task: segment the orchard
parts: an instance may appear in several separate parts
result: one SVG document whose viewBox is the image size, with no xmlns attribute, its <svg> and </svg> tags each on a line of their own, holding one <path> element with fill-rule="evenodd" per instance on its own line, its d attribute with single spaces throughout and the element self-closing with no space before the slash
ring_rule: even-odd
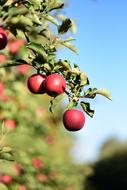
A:
<svg viewBox="0 0 127 190">
<path fill-rule="evenodd" d="M 42 190 L 59 189 L 63 190 L 70 189 L 74 190 L 78 184 L 74 179 L 72 173 L 69 181 L 65 179 L 66 173 L 72 169 L 73 165 L 70 160 L 66 155 L 68 151 L 68 142 L 70 142 L 69 133 L 63 133 L 64 128 L 61 128 L 61 121 L 65 129 L 71 132 L 77 131 L 83 128 L 86 122 L 86 114 L 93 118 L 94 112 L 90 105 L 89 99 L 94 99 L 99 94 L 111 99 L 110 91 L 103 89 L 89 87 L 90 81 L 86 73 L 80 70 L 78 63 L 72 64 L 68 58 L 63 59 L 56 59 L 59 52 L 59 48 L 63 47 L 68 48 L 68 51 L 78 52 L 73 43 L 74 38 L 69 36 L 70 32 L 75 34 L 75 22 L 61 13 L 65 6 L 62 0 L 9 0 L 1 0 L 0 3 L 0 103 L 0 117 L 2 129 L 0 144 L 0 159 L 8 161 L 5 167 L 0 164 L 2 168 L 0 172 L 0 185 L 6 186 L 2 189 L 7 188 L 17 190 Z M 58 145 L 59 158 L 53 159 L 57 151 Z M 67 160 L 66 168 L 62 168 Z M 60 101 L 64 99 L 67 104 Z M 66 140 L 66 144 L 62 143 Z M 47 152 L 49 157 L 46 157 Z M 49 105 L 47 109 L 47 104 Z"/>
</svg>

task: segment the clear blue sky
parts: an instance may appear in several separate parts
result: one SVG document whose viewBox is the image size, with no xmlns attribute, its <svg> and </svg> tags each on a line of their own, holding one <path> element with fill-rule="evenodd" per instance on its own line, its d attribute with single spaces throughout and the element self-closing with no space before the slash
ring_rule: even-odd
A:
<svg viewBox="0 0 127 190">
<path fill-rule="evenodd" d="M 102 97 L 98 96 L 95 102 L 92 103 L 92 107 L 96 109 L 95 115 L 93 119 L 87 117 L 85 127 L 81 131 L 76 133 L 77 141 L 75 149 L 74 149 L 76 157 L 77 158 L 82 161 L 85 160 L 92 160 L 96 158 L 98 150 L 101 145 L 103 141 L 110 137 L 115 136 L 122 139 L 127 139 L 127 87 L 126 83 L 127 79 L 127 0 L 99 0 L 95 1 L 89 0 L 70 0 L 69 7 L 65 9 L 68 16 L 76 20 L 78 28 L 78 32 L 76 36 L 76 41 L 75 43 L 79 51 L 79 56 L 75 55 L 68 50 L 64 50 L 61 55 L 65 58 L 69 57 L 73 62 L 79 63 L 81 69 L 85 71 L 88 75 L 91 83 L 91 87 L 97 87 L 99 88 L 104 87 L 108 89 L 112 92 L 113 100 L 112 102 Z"/>
</svg>

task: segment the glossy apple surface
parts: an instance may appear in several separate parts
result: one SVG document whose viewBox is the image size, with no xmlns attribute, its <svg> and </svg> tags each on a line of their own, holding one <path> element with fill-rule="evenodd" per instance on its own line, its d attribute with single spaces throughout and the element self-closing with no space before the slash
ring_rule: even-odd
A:
<svg viewBox="0 0 127 190">
<path fill-rule="evenodd" d="M 66 85 L 66 81 L 65 81 L 64 77 L 56 73 L 50 75 L 46 78 L 45 82 L 46 92 L 49 96 L 53 96 L 53 97 L 61 94 L 65 92 Z"/>
<path fill-rule="evenodd" d="M 70 131 L 77 131 L 83 128 L 83 127 L 85 123 L 85 117 L 82 111 L 75 109 L 71 109 L 66 111 L 65 110 L 63 117 L 63 123 L 66 129 Z"/>
</svg>

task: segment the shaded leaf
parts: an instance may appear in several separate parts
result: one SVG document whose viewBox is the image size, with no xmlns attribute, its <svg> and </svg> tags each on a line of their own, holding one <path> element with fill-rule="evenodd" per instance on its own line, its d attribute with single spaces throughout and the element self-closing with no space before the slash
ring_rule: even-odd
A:
<svg viewBox="0 0 127 190">
<path fill-rule="evenodd" d="M 48 11 L 54 11 L 52 10 L 60 9 L 64 7 L 64 3 L 56 3 L 54 7 L 53 7 Z"/>
<path fill-rule="evenodd" d="M 85 93 L 85 97 L 88 98 L 95 98 L 96 94 L 99 94 L 109 99 L 110 101 L 112 98 L 110 91 L 109 91 L 105 89 L 89 88 Z"/>
<path fill-rule="evenodd" d="M 81 102 L 80 104 L 84 111 L 91 117 L 93 117 L 94 113 L 94 109 L 93 111 L 90 107 L 90 103 L 86 102 Z"/>
<path fill-rule="evenodd" d="M 38 56 L 40 56 L 44 59 L 45 63 L 47 60 L 47 56 L 48 58 L 47 54 L 44 49 L 42 45 L 37 43 L 31 42 L 29 43 L 28 43 L 27 47 L 32 50 L 36 53 L 40 55 Z"/>
<path fill-rule="evenodd" d="M 58 28 L 58 32 L 59 34 L 63 34 L 67 32 L 71 27 L 72 26 L 72 22 L 71 19 L 67 18 L 66 18 Z"/>
</svg>

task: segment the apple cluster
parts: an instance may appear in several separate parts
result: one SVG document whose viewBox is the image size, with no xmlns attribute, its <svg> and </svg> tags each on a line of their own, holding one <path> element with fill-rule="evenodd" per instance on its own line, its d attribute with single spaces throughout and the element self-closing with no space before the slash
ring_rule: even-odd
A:
<svg viewBox="0 0 127 190">
<path fill-rule="evenodd" d="M 66 82 L 63 76 L 59 74 L 55 73 L 51 74 L 47 76 L 39 73 L 40 74 L 36 73 L 38 74 L 34 74 L 28 78 L 27 84 L 28 88 L 32 93 L 37 94 L 43 94 L 45 93 L 52 97 L 55 97 L 59 95 L 64 93 L 66 89 Z M 82 111 L 75 109 L 68 109 L 70 110 L 66 110 L 63 115 L 63 123 L 66 129 L 70 131 L 77 131 L 84 127 L 85 121 L 85 117 Z"/>
<path fill-rule="evenodd" d="M 46 75 L 39 73 L 35 74 L 34 74 L 28 78 L 27 85 L 28 89 L 34 94 L 45 94 L 45 93 L 52 97 L 55 97 L 59 95 L 64 93 L 66 89 L 66 82 L 65 78 L 61 75 L 57 73 L 49 74 L 51 75 Z M 84 127 L 85 121 L 85 117 L 82 111 L 75 109 L 68 109 L 70 110 L 66 110 L 63 115 L 63 123 L 65 127 L 68 131 L 77 131 Z M 7 35 L 4 29 L 0 28 L 0 50 L 4 49 L 6 46 L 8 42 Z M 10 43 L 9 44 L 9 48 L 12 54 L 16 53 L 21 45 L 25 44 L 24 43 L 22 40 L 18 40 L 18 41 Z"/>
</svg>

